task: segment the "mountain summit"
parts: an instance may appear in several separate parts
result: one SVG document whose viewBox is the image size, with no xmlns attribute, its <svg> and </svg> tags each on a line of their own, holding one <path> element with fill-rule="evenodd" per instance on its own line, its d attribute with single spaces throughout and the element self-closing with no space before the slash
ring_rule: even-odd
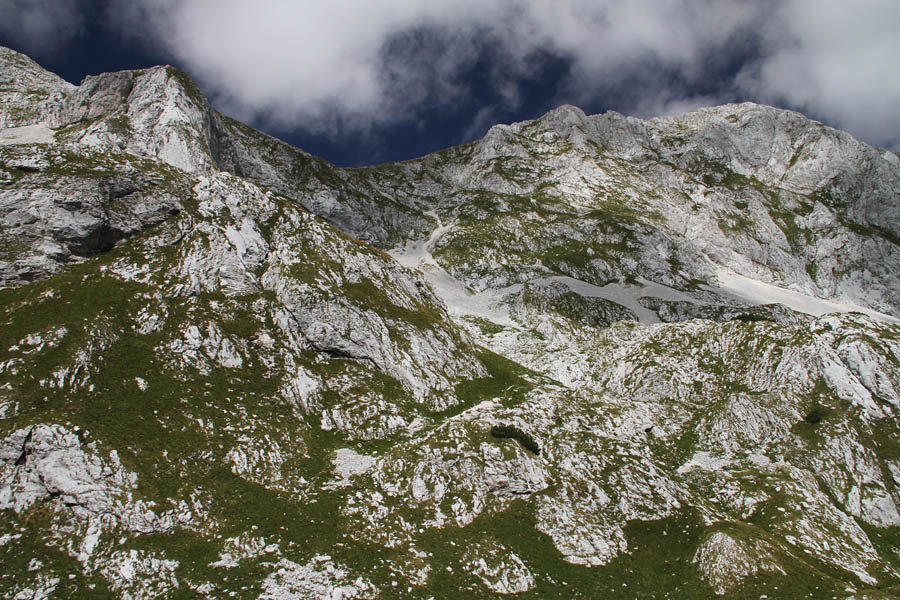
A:
<svg viewBox="0 0 900 600">
<path fill-rule="evenodd" d="M 495 126 L 479 141 L 402 163 L 343 170 L 216 112 L 188 76 L 171 67 L 101 74 L 74 87 L 13 50 L 0 48 L 0 591 L 2 597 L 479 598 L 511 593 L 521 598 L 892 597 L 900 592 L 900 280 L 900 158 L 793 112 L 745 102 L 648 120 L 563 106 L 533 121 Z"/>
</svg>

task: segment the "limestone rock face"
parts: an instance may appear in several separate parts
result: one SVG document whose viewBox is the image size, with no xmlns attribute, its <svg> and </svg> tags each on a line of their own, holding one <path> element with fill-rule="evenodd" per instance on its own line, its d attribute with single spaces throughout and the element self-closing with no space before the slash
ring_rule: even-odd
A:
<svg viewBox="0 0 900 600">
<path fill-rule="evenodd" d="M 45 105 L 58 103 L 75 88 L 63 79 L 43 69 L 27 56 L 5 47 L 0 47 L 0 114 L 0 127 L 8 128 L 32 125 L 46 119 L 46 113 L 44 109 Z"/>
<path fill-rule="evenodd" d="M 3 441 L 2 454 L 5 465 L 4 508 L 11 507 L 20 511 L 48 496 L 60 496 L 63 503 L 83 508 L 90 512 L 108 512 L 114 503 L 110 497 L 115 487 L 130 487 L 135 483 L 126 476 L 117 473 L 98 459 L 91 460 L 81 449 L 81 444 L 76 435 L 59 427 L 40 426 L 17 431 Z M 105 479 L 109 480 L 111 485 L 106 484 Z"/>
<path fill-rule="evenodd" d="M 126 102 L 133 88 L 135 81 L 134 73 L 127 71 L 118 72 L 86 77 L 82 83 L 64 98 L 50 118 L 50 123 L 55 129 L 76 123 L 92 121 L 109 115 L 119 110 L 122 104 Z"/>
<path fill-rule="evenodd" d="M 695 319 L 703 319 L 723 322 L 732 320 L 755 321 L 773 321 L 793 325 L 798 325 L 809 320 L 809 316 L 797 311 L 792 310 L 781 304 L 768 304 L 744 307 L 731 305 L 699 304 L 685 301 L 671 300 L 664 300 L 653 297 L 640 298 L 642 305 L 656 312 L 662 322 L 674 322 Z"/>
<path fill-rule="evenodd" d="M 1 442 L 0 455 L 2 462 L 0 477 L 0 509 L 11 509 L 19 514 L 37 503 L 51 500 L 58 511 L 72 515 L 97 527 L 117 525 L 131 531 L 141 533 L 164 532 L 189 523 L 191 516 L 189 511 L 170 512 L 158 516 L 152 509 L 153 504 L 133 499 L 133 491 L 137 483 L 137 476 L 124 469 L 115 450 L 105 459 L 82 442 L 77 433 L 58 425 L 40 424 L 14 432 Z"/>
<path fill-rule="evenodd" d="M 0 593 L 3 597 L 401 598 L 486 597 L 503 593 L 523 598 L 671 597 L 886 597 L 900 586 L 900 561 L 894 548 L 900 526 L 900 280 L 900 159 L 795 113 L 752 104 L 728 105 L 650 121 L 563 106 L 534 121 L 494 126 L 482 140 L 404 163 L 343 170 L 216 112 L 188 76 L 168 66 L 98 75 L 71 86 L 15 51 L 0 49 Z"/>
<path fill-rule="evenodd" d="M 164 184 L 159 176 L 133 168 L 107 169 L 102 165 L 92 172 L 92 177 L 81 177 L 62 153 L 54 150 L 30 156 L 31 162 L 23 164 L 25 154 L 16 149 L 0 151 L 0 155 L 15 171 L 15 184 L 0 188 L 0 232 L 6 251 L 0 263 L 0 283 L 7 285 L 42 279 L 59 271 L 63 265 L 102 253 L 146 228 L 157 225 L 179 214 L 188 191 L 176 182 L 172 185 Z"/>
<path fill-rule="evenodd" d="M 770 571 L 786 574 L 766 551 L 765 545 L 755 541 L 751 542 L 750 547 L 724 532 L 717 532 L 710 536 L 698 550 L 694 558 L 704 578 L 713 588 L 717 595 L 723 595 L 738 584 L 742 578 L 749 577 L 761 572 Z"/>
<path fill-rule="evenodd" d="M 577 294 L 564 284 L 552 280 L 546 285 L 541 285 L 542 282 L 525 284 L 515 297 L 506 299 L 511 303 L 511 315 L 518 320 L 525 321 L 549 314 L 556 314 L 569 319 L 580 325 L 603 328 L 622 320 L 634 321 L 638 320 L 635 314 L 625 306 L 600 297 L 588 297 Z"/>
<path fill-rule="evenodd" d="M 897 225 L 900 211 L 900 159 L 891 152 L 873 148 L 793 112 L 747 103 L 698 110 L 679 117 L 641 120 L 612 113 L 589 116 L 572 107 L 562 107 L 537 120 L 493 128 L 482 141 L 407 163 L 392 171 L 378 166 L 349 173 L 411 206 L 430 206 L 450 226 L 432 252 L 440 265 L 475 289 L 497 288 L 552 276 L 570 276 L 601 287 L 614 281 L 643 279 L 691 294 L 698 301 L 732 302 L 719 274 L 724 271 L 824 299 L 847 302 L 897 315 Z"/>
<path fill-rule="evenodd" d="M 470 553 L 470 562 L 467 566 L 470 571 L 481 580 L 488 589 L 499 594 L 516 594 L 529 591 L 534 587 L 534 577 L 520 558 L 495 542 L 476 545 Z"/>
</svg>

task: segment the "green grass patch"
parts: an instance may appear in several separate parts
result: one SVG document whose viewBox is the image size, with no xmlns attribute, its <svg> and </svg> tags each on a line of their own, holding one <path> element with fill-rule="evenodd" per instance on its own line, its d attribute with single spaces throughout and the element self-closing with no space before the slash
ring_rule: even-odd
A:
<svg viewBox="0 0 900 600">
<path fill-rule="evenodd" d="M 190 99 L 200 108 L 204 107 L 206 103 L 204 94 L 191 78 L 191 77 L 176 67 L 171 66 L 167 66 L 166 71 L 169 76 L 174 78 L 180 84 L 187 94 Z"/>
<path fill-rule="evenodd" d="M 731 189 L 751 188 L 762 192 L 766 189 L 764 184 L 755 177 L 742 175 L 735 172 L 726 164 L 713 160 L 703 159 L 693 168 L 700 173 L 702 182 L 708 187 L 714 187 L 719 186 Z"/>
<path fill-rule="evenodd" d="M 810 278 L 815 281 L 817 275 L 818 267 L 816 263 L 806 263 L 805 269 Z"/>
<path fill-rule="evenodd" d="M 560 244 L 549 248 L 544 251 L 541 256 L 542 262 L 555 271 L 567 273 L 571 272 L 572 268 L 579 269 L 586 269 L 596 253 L 590 246 L 582 242 L 575 240 L 567 240 Z"/>
<path fill-rule="evenodd" d="M 462 565 L 467 550 L 473 546 L 473 541 L 494 540 L 518 555 L 534 575 L 535 587 L 530 591 L 517 594 L 515 598 L 573 600 L 655 598 L 690 599 L 715 597 L 713 591 L 700 580 L 692 559 L 704 531 L 699 518 L 689 512 L 657 521 L 631 521 L 624 526 L 629 552 L 619 555 L 606 565 L 589 567 L 566 562 L 549 537 L 537 530 L 533 502 L 518 499 L 501 512 L 486 511 L 466 528 L 447 527 L 441 530 L 431 530 L 419 538 L 422 548 L 434 553 L 434 564 L 452 567 L 452 573 L 443 568 L 434 569 L 422 596 L 449 597 L 464 599 L 496 598 L 479 580 L 464 571 Z"/>
<path fill-rule="evenodd" d="M 500 398 L 502 403 L 507 406 L 512 406 L 524 400 L 528 392 L 532 390 L 536 385 L 529 380 L 540 376 L 515 362 L 488 350 L 483 349 L 475 353 L 478 360 L 485 366 L 489 373 L 488 377 L 473 379 L 461 382 L 455 386 L 455 392 L 460 401 L 460 406 L 471 407 L 485 400 Z"/>
<path fill-rule="evenodd" d="M 850 230 L 860 236 L 869 238 L 878 237 L 883 239 L 895 245 L 900 246 L 900 236 L 885 227 L 872 226 L 861 224 L 844 217 L 839 217 L 839 222 Z"/>
<path fill-rule="evenodd" d="M 445 322 L 443 315 L 434 307 L 427 306 L 420 302 L 415 302 L 415 308 L 411 309 L 397 304 L 391 300 L 383 288 L 370 279 L 365 277 L 356 282 L 346 284 L 340 288 L 340 293 L 347 299 L 357 306 L 375 311 L 384 318 L 392 320 L 398 325 L 405 323 L 412 325 L 419 329 L 430 329 Z"/>
<path fill-rule="evenodd" d="M 483 335 L 494 335 L 503 331 L 506 328 L 483 317 L 472 315 L 466 315 L 462 317 L 462 319 L 477 326 Z"/>
<path fill-rule="evenodd" d="M 112 599 L 120 597 L 111 592 L 105 579 L 97 572 L 71 579 L 66 576 L 70 573 L 82 573 L 81 564 L 56 541 L 52 541 L 53 533 L 59 534 L 52 503 L 39 501 L 18 515 L 11 510 L 0 511 L 0 535 L 22 536 L 0 546 L 0 588 L 9 592 L 15 589 L 21 589 L 36 582 L 38 573 L 51 573 L 60 578 L 52 597 L 92 600 Z M 30 572 L 28 568 L 33 559 L 41 562 L 43 566 L 35 572 Z"/>
</svg>

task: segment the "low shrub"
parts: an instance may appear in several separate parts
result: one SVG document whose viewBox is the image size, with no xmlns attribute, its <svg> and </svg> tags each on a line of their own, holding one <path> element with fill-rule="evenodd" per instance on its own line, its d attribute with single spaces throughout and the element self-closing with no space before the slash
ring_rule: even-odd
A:
<svg viewBox="0 0 900 600">
<path fill-rule="evenodd" d="M 513 425 L 496 425 L 491 428 L 491 435 L 496 438 L 511 438 L 515 439 L 526 449 L 537 455 L 540 455 L 540 448 L 537 442 L 532 436 Z"/>
<path fill-rule="evenodd" d="M 804 418 L 805 421 L 810 424 L 817 424 L 821 422 L 826 415 L 826 411 L 820 407 L 814 407 Z"/>
</svg>

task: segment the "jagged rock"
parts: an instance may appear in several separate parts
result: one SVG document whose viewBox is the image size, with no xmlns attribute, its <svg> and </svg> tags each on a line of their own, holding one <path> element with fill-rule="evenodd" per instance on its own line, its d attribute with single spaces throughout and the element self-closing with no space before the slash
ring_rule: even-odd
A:
<svg viewBox="0 0 900 600">
<path fill-rule="evenodd" d="M 603 298 L 582 296 L 572 291 L 565 284 L 552 280 L 548 285 L 534 284 L 525 284 L 515 296 L 507 299 L 511 306 L 511 316 L 518 320 L 526 321 L 539 315 L 557 314 L 570 320 L 577 325 L 603 328 L 622 320 L 638 321 L 636 315 L 624 306 Z"/>
<path fill-rule="evenodd" d="M 378 521 L 395 523 L 395 527 L 377 528 L 366 527 L 363 536 L 393 546 L 401 544 L 410 533 L 406 513 L 413 511 L 419 526 L 442 527 L 452 524 L 462 527 L 469 524 L 480 514 L 494 504 L 502 505 L 516 498 L 528 496 L 547 488 L 549 474 L 541 461 L 529 452 L 516 446 L 500 448 L 492 444 L 482 443 L 478 449 L 468 448 L 460 441 L 468 436 L 465 428 L 475 421 L 478 427 L 484 427 L 483 421 L 498 407 L 488 401 L 464 413 L 464 417 L 451 420 L 439 430 L 415 442 L 414 446 L 380 460 L 372 471 L 359 479 L 378 491 L 358 503 L 354 502 L 344 507 L 349 517 L 367 523 Z"/>
<path fill-rule="evenodd" d="M 715 305 L 701 304 L 684 301 L 664 300 L 652 297 L 642 297 L 639 301 L 647 308 L 656 312 L 662 322 L 668 323 L 696 319 L 704 319 L 722 322 L 736 320 L 751 322 L 762 321 L 771 321 L 794 326 L 800 326 L 809 322 L 811 317 L 790 309 L 782 304 L 771 304 L 743 307 L 731 305 Z"/>
<path fill-rule="evenodd" d="M 342 600 L 375 598 L 378 591 L 372 584 L 361 577 L 352 578 L 348 571 L 332 564 L 330 556 L 320 554 L 304 565 L 285 560 L 278 563 L 278 569 L 263 582 L 263 593 L 259 598 L 267 600 L 287 600 L 299 597 L 321 600 Z"/>
<path fill-rule="evenodd" d="M 485 586 L 494 593 L 503 594 L 515 594 L 528 591 L 534 587 L 534 577 L 528 568 L 518 556 L 494 541 L 474 545 L 468 552 L 466 556 L 468 561 L 466 568 L 482 581 Z"/>
<path fill-rule="evenodd" d="M 85 448 L 77 433 L 58 425 L 40 424 L 14 432 L 5 439 L 0 447 L 0 509 L 11 509 L 19 513 L 37 502 L 52 499 L 78 517 L 86 519 L 112 517 L 113 523 L 131 531 L 142 533 L 170 530 L 191 521 L 190 513 L 157 515 L 145 502 L 133 500 L 132 492 L 137 482 L 137 476 L 123 468 L 114 450 L 107 460 Z"/>
<path fill-rule="evenodd" d="M 157 597 L 171 594 L 180 587 L 178 580 L 175 574 L 179 562 L 160 558 L 151 552 L 135 550 L 131 550 L 127 552 L 116 552 L 111 555 L 109 560 L 102 569 L 103 574 L 112 584 L 112 589 L 118 592 L 125 598 L 144 598 Z"/>
<path fill-rule="evenodd" d="M 423 234 L 431 227 L 431 220 L 416 208 L 396 201 L 392 193 L 356 182 L 351 172 L 341 172 L 325 162 L 287 144 L 214 112 L 212 116 L 213 136 L 211 150 L 220 169 L 247 179 L 295 200 L 310 211 L 361 240 L 371 243 L 384 244 L 401 240 L 405 234 Z"/>
<path fill-rule="evenodd" d="M 242 296 L 263 289 L 272 293 L 288 314 L 285 326 L 299 335 L 304 347 L 372 363 L 376 368 L 402 381 L 419 400 L 440 391 L 449 391 L 455 379 L 485 375 L 483 368 L 452 348 L 464 343 L 453 330 L 441 323 L 445 311 L 437 298 L 408 271 L 362 244 L 352 243 L 299 209 L 277 204 L 274 198 L 231 176 L 221 174 L 209 179 L 202 178 L 193 190 L 203 222 L 195 224 L 195 233 L 184 241 L 190 246 L 179 267 L 181 282 L 173 290 L 181 296 L 220 290 L 231 296 Z M 413 318 L 420 312 L 420 326 L 410 326 L 405 319 Z M 265 225 L 271 232 L 266 240 L 258 230 Z M 345 294 L 335 294 L 336 287 Z"/>
<path fill-rule="evenodd" d="M 256 588 L 265 598 L 437 597 L 486 590 L 529 597 L 552 588 L 573 597 L 595 597 L 611 573 L 644 578 L 644 558 L 665 549 L 667 582 L 734 595 L 755 594 L 759 580 L 808 579 L 824 597 L 895 587 L 900 568 L 888 544 L 900 522 L 900 463 L 897 459 L 900 364 L 897 228 L 900 159 L 793 113 L 746 103 L 646 121 L 611 113 L 591 116 L 565 105 L 534 121 L 493 127 L 482 141 L 399 164 L 341 170 L 215 112 L 188 77 L 170 66 L 101 75 L 72 87 L 17 53 L 0 48 L 0 278 L 0 417 L 4 430 L 0 451 L 0 586 L 20 594 L 239 597 Z M 541 453 L 490 434 L 500 423 L 534 436 Z M 665 548 L 647 548 L 650 530 L 666 534 Z M 561 582 L 554 564 L 577 576 Z M 411 270 L 365 241 L 387 248 Z M 848 307 L 869 313 L 823 314 Z"/>
<path fill-rule="evenodd" d="M 4 462 L 2 507 L 21 511 L 38 501 L 50 497 L 60 497 L 62 502 L 70 506 L 80 508 L 90 513 L 110 513 L 117 504 L 117 497 L 122 495 L 134 485 L 134 477 L 122 469 L 115 454 L 111 455 L 109 464 L 99 458 L 84 453 L 81 443 L 76 434 L 61 427 L 40 425 L 14 432 L 3 441 L 0 457 Z"/>
<path fill-rule="evenodd" d="M 0 47 L 0 107 L 0 127 L 6 128 L 33 125 L 46 119 L 44 107 L 46 101 L 54 105 L 64 99 L 66 95 L 74 90 L 74 86 L 52 73 L 43 69 L 27 56 L 5 47 Z"/>
<path fill-rule="evenodd" d="M 122 104 L 126 102 L 133 87 L 135 78 L 134 74 L 131 70 L 86 77 L 79 86 L 66 96 L 49 119 L 50 126 L 56 129 L 77 123 L 92 121 L 109 115 L 120 110 Z"/>
<path fill-rule="evenodd" d="M 694 557 L 703 579 L 708 582 L 718 595 L 723 595 L 740 584 L 742 579 L 760 572 L 766 572 L 786 574 L 774 558 L 772 550 L 766 543 L 760 540 L 737 538 L 724 532 L 715 532 L 700 547 Z"/>
<path fill-rule="evenodd" d="M 171 218 L 183 209 L 182 200 L 186 194 L 177 181 L 162 183 L 156 174 L 138 172 L 133 166 L 128 170 L 122 165 L 109 165 L 98 159 L 97 165 L 99 177 L 79 177 L 76 165 L 67 166 L 58 173 L 50 173 L 44 168 L 33 174 L 18 176 L 15 187 L 0 188 L 0 236 L 5 246 L 0 286 L 42 279 L 58 271 L 67 263 L 108 251 L 121 241 Z M 63 155 L 57 150 L 40 157 L 48 165 L 61 163 Z M 26 155 L 22 160 L 34 160 L 36 155 Z M 9 157 L 7 153 L 0 150 L 0 157 Z"/>
</svg>

